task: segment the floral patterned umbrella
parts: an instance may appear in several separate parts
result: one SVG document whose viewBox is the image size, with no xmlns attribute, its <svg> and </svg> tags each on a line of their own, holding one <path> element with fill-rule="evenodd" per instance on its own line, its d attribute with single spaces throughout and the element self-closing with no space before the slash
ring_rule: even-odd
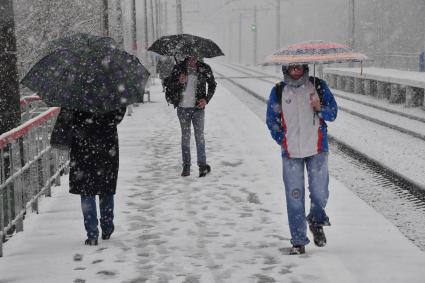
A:
<svg viewBox="0 0 425 283">
<path fill-rule="evenodd" d="M 267 57 L 263 65 L 289 65 L 312 64 L 324 64 L 350 62 L 361 62 L 370 60 L 367 56 L 361 53 L 354 52 L 349 46 L 337 43 L 321 41 L 310 41 L 291 45 L 290 45 L 273 53 L 273 54 Z"/>
</svg>

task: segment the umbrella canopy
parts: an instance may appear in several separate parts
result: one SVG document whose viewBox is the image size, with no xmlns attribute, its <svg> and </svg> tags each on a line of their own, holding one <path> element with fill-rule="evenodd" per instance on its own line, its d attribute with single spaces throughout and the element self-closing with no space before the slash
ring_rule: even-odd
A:
<svg viewBox="0 0 425 283">
<path fill-rule="evenodd" d="M 48 106 L 66 107 L 77 110 L 102 113 L 112 111 L 133 103 L 142 101 L 145 86 L 150 74 L 146 68 L 141 64 L 137 57 L 117 48 L 113 39 L 106 37 L 100 37 L 87 34 L 78 34 L 54 41 L 49 44 L 50 53 L 35 64 L 21 81 L 23 85 L 36 92 Z"/>
<path fill-rule="evenodd" d="M 163 36 L 155 41 L 147 50 L 152 51 L 161 55 L 170 56 L 183 56 L 181 57 L 195 56 L 199 58 L 211 58 L 224 55 L 222 51 L 218 45 L 211 40 L 201 37 L 189 34 L 178 34 L 174 35 Z"/>
<path fill-rule="evenodd" d="M 354 51 L 346 45 L 331 42 L 319 41 L 310 41 L 308 42 L 300 43 L 287 46 L 287 47 L 277 51 L 271 55 L 267 57 L 263 65 L 288 65 L 311 64 L 324 64 L 350 62 L 362 62 L 370 59 L 365 55 Z"/>
</svg>

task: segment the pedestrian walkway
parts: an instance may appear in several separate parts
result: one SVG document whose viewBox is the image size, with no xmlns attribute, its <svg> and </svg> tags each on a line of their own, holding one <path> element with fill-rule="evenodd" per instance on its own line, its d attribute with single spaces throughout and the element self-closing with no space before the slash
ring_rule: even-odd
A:
<svg viewBox="0 0 425 283">
<path fill-rule="evenodd" d="M 331 179 L 330 197 L 328 211 L 332 225 L 327 229 L 328 247 L 318 248 L 311 244 L 307 246 L 305 255 L 297 256 L 286 255 L 290 245 L 281 172 L 281 162 L 279 148 L 271 138 L 264 123 L 229 92 L 219 85 L 215 96 L 206 109 L 206 135 L 208 163 L 212 166 L 212 173 L 204 178 L 197 178 L 197 169 L 193 165 L 191 177 L 180 178 L 180 129 L 174 108 L 167 105 L 158 83 L 153 88 L 151 95 L 152 102 L 137 107 L 131 117 L 126 117 L 119 127 L 120 143 L 120 169 L 116 201 L 116 231 L 109 241 L 100 241 L 99 246 L 84 246 L 85 233 L 83 228 L 78 196 L 68 195 L 66 182 L 60 187 L 54 188 L 52 198 L 42 200 L 39 215 L 28 215 L 24 232 L 18 234 L 5 244 L 4 257 L 0 259 L 0 282 L 160 282 L 228 282 L 232 283 L 261 282 L 424 282 L 425 274 L 424 268 L 425 254 L 410 242 L 388 221 L 364 203 L 338 181 Z"/>
</svg>

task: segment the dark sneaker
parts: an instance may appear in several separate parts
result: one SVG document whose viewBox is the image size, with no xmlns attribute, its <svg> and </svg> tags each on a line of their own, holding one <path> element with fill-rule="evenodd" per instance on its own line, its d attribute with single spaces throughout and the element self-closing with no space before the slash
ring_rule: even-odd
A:
<svg viewBox="0 0 425 283">
<path fill-rule="evenodd" d="M 305 252 L 305 246 L 303 245 L 294 245 L 291 249 L 289 253 L 291 255 L 297 255 L 304 254 Z"/>
<path fill-rule="evenodd" d="M 199 177 L 203 177 L 207 175 L 207 174 L 211 172 L 211 167 L 207 164 L 203 165 L 199 165 Z"/>
<path fill-rule="evenodd" d="M 183 165 L 183 169 L 181 175 L 183 177 L 189 176 L 190 174 L 190 165 Z"/>
<path fill-rule="evenodd" d="M 89 239 L 89 238 L 85 240 L 85 245 L 96 246 L 98 245 L 98 240 L 96 239 Z"/>
<path fill-rule="evenodd" d="M 114 231 L 114 226 L 112 226 L 112 230 L 108 233 L 104 233 L 102 230 L 102 240 L 109 240 L 111 236 L 111 235 Z"/>
<path fill-rule="evenodd" d="M 312 234 L 313 234 L 314 240 L 315 245 L 319 247 L 323 247 L 325 246 L 327 242 L 325 234 L 323 230 L 323 226 L 319 225 L 309 224 L 309 228 Z"/>
</svg>

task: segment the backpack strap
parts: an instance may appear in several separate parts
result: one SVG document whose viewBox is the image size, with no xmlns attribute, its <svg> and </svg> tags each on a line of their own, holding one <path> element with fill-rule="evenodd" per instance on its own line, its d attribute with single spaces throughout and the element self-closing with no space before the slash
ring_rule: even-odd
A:
<svg viewBox="0 0 425 283">
<path fill-rule="evenodd" d="M 322 80 L 317 77 L 310 76 L 309 79 L 310 81 L 314 86 L 318 94 L 320 101 L 321 105 L 323 105 L 324 90 L 323 90 L 321 82 Z M 281 105 L 282 103 L 282 94 L 284 86 L 285 86 L 283 82 L 279 82 L 275 84 L 276 90 L 277 102 Z"/>
<path fill-rule="evenodd" d="M 324 93 L 321 82 L 321 79 L 317 77 L 310 76 L 309 79 L 310 81 L 314 86 L 316 90 L 320 100 L 321 105 L 323 105 L 323 101 Z"/>
<path fill-rule="evenodd" d="M 276 91 L 277 101 L 280 106 L 282 103 L 282 94 L 284 86 L 283 82 L 279 82 L 275 84 Z"/>
</svg>

